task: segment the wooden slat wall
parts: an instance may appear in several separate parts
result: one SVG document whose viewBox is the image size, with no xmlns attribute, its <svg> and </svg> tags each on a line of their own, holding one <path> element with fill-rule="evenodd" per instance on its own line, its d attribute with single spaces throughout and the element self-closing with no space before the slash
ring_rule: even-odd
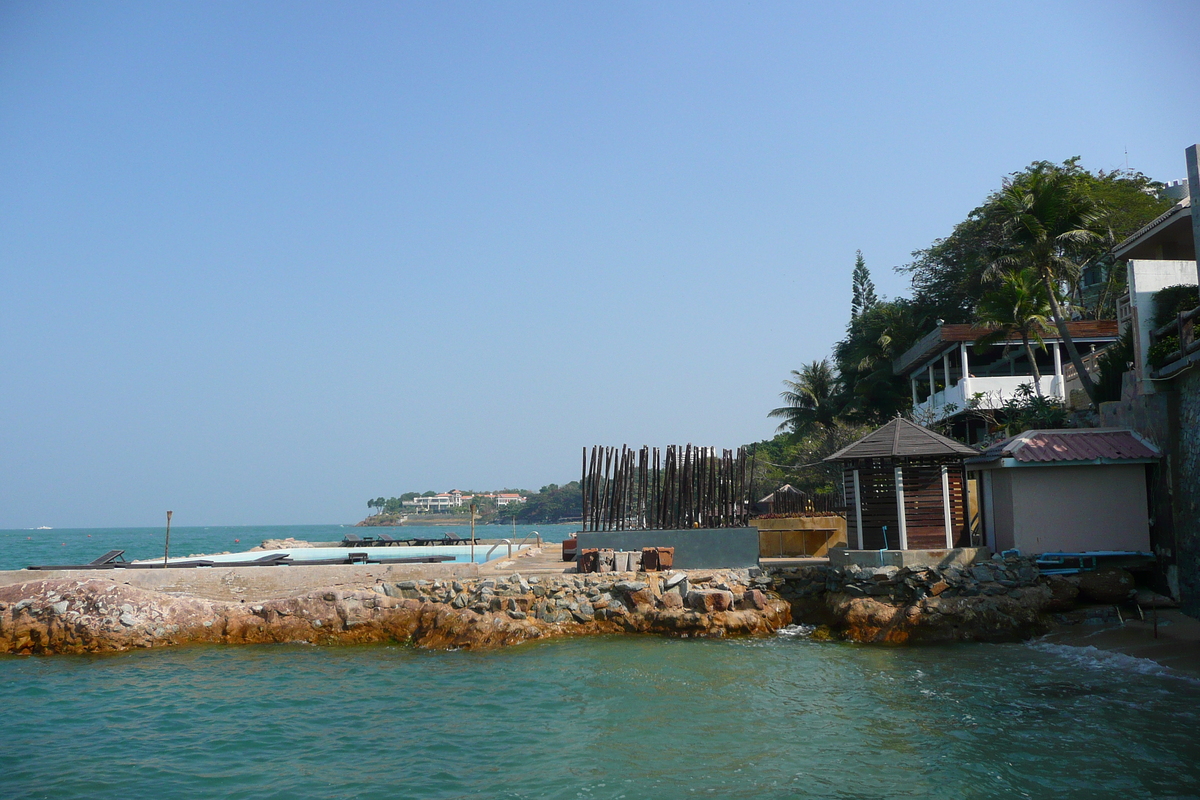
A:
<svg viewBox="0 0 1200 800">
<path fill-rule="evenodd" d="M 907 544 L 909 549 L 944 549 L 946 545 L 941 474 L 940 466 L 932 465 L 909 464 L 903 466 Z"/>
<path fill-rule="evenodd" d="M 847 546 L 852 549 L 857 547 L 857 531 L 856 498 L 854 489 L 853 466 L 847 466 L 843 471 L 843 494 L 847 508 L 846 514 L 847 526 Z"/>
<path fill-rule="evenodd" d="M 880 549 L 884 546 L 883 526 L 887 526 L 887 546 L 893 550 L 899 546 L 899 531 L 895 487 L 894 469 L 887 461 L 859 462 L 860 478 L 860 486 L 863 496 L 862 514 L 864 533 L 864 549 Z"/>
<path fill-rule="evenodd" d="M 963 469 L 951 466 L 949 472 L 950 494 L 955 547 L 971 547 L 969 526 L 968 524 L 965 486 Z"/>
<path fill-rule="evenodd" d="M 903 462 L 907 539 L 908 549 L 945 549 L 946 543 L 941 474 L 941 464 L 934 459 L 916 459 Z M 882 529 L 887 526 L 887 548 L 896 549 L 899 545 L 899 527 L 896 503 L 894 465 L 889 459 L 856 462 L 860 475 L 865 550 L 885 547 Z M 967 525 L 963 470 L 960 463 L 947 465 L 951 509 L 952 539 L 955 546 L 970 546 L 970 537 Z M 846 513 L 848 547 L 857 548 L 853 470 L 855 465 L 847 464 L 843 474 L 843 485 L 848 508 Z"/>
</svg>

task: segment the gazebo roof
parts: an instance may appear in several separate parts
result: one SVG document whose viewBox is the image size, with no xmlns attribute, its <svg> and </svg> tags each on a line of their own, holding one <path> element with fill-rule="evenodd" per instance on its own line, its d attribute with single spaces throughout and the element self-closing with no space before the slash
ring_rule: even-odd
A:
<svg viewBox="0 0 1200 800">
<path fill-rule="evenodd" d="M 962 457 L 975 456 L 979 454 L 977 450 L 904 419 L 897 417 L 882 427 L 826 458 L 825 461 L 845 461 L 880 458 L 929 457 L 945 456 Z"/>
</svg>

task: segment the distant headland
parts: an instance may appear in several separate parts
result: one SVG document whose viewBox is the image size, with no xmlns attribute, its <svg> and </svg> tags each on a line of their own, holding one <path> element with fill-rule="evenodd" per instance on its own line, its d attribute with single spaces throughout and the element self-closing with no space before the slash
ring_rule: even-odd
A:
<svg viewBox="0 0 1200 800">
<path fill-rule="evenodd" d="M 522 489 L 504 489 L 493 491 L 468 491 L 453 489 L 443 492 L 406 492 L 397 497 L 378 497 L 367 500 L 367 507 L 374 512 L 355 525 L 361 527 L 392 527 L 406 525 L 470 525 L 473 506 L 476 524 L 497 524 L 515 522 L 519 524 L 546 524 L 576 521 L 580 519 L 580 486 L 577 480 L 564 485 L 550 484 L 536 492 Z"/>
</svg>

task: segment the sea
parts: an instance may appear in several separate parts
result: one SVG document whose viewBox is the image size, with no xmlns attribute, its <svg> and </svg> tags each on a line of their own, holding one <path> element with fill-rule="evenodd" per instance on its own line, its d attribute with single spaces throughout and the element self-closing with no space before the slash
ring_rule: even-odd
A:
<svg viewBox="0 0 1200 800">
<path fill-rule="evenodd" d="M 712 640 L 617 636 L 543 641 L 489 652 L 431 652 L 397 644 L 361 646 L 194 646 L 92 656 L 0 657 L 0 798 L 568 798 L 595 800 L 682 798 L 854 798 L 1200 798 L 1200 682 L 1146 661 L 1082 646 L 1035 642 L 893 648 L 813 640 L 807 627 L 795 626 L 767 639 Z M 0 562 L 46 561 L 46 548 L 72 559 L 127 545 L 156 550 L 152 532 L 83 531 L 0 532 Z M 279 538 L 280 528 L 191 529 L 196 552 Z M 282 534 L 329 541 L 338 526 L 311 526 Z"/>
<path fill-rule="evenodd" d="M 70 565 L 85 564 L 113 549 L 124 550 L 125 560 L 162 558 L 167 552 L 168 546 L 165 527 L 153 528 L 37 529 L 0 530 L 0 570 L 21 569 L 31 565 Z M 427 536 L 439 538 L 450 532 L 464 538 L 470 537 L 470 526 L 409 526 L 381 528 L 357 528 L 351 525 L 326 525 L 174 527 L 170 530 L 169 555 L 173 557 L 246 551 L 269 539 L 293 538 L 313 542 L 339 542 L 348 534 L 372 536 L 381 531 L 398 538 Z M 546 542 L 560 542 L 579 529 L 574 525 L 476 525 L 475 536 L 480 539 L 509 539 L 515 543 L 523 540 L 533 544 L 535 532 Z"/>
</svg>

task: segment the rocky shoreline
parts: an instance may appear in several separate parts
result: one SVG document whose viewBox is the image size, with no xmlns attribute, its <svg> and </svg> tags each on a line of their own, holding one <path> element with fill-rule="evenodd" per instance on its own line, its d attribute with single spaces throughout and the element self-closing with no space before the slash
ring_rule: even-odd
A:
<svg viewBox="0 0 1200 800">
<path fill-rule="evenodd" d="M 1053 612 L 1071 608 L 1078 590 L 1069 579 L 1043 577 L 1028 558 L 995 559 L 970 566 L 908 568 L 817 565 L 776 570 L 701 570 L 655 573 L 566 574 L 383 581 L 362 588 L 318 589 L 289 597 L 256 602 L 215 600 L 140 589 L 89 573 L 76 579 L 38 580 L 0 587 L 0 654 L 40 654 L 104 652 L 192 643 L 242 644 L 300 642 L 325 645 L 393 641 L 434 649 L 497 647 L 552 637 L 629 633 L 690 637 L 764 636 L 797 621 L 815 626 L 815 638 L 891 644 L 961 641 L 1013 641 L 1045 633 L 1054 626 Z"/>
<path fill-rule="evenodd" d="M 244 644 L 298 642 L 336 644 L 396 641 L 432 649 L 500 647 L 548 637 L 626 633 L 650 633 L 683 637 L 768 635 L 791 622 L 787 602 L 745 585 L 748 574 L 689 576 L 681 572 L 666 576 L 644 574 L 486 578 L 399 581 L 356 590 L 318 590 L 298 596 L 250 604 L 161 594 L 98 578 L 43 580 L 0 588 L 0 653 L 39 654 L 105 652 L 193 643 Z"/>
</svg>

